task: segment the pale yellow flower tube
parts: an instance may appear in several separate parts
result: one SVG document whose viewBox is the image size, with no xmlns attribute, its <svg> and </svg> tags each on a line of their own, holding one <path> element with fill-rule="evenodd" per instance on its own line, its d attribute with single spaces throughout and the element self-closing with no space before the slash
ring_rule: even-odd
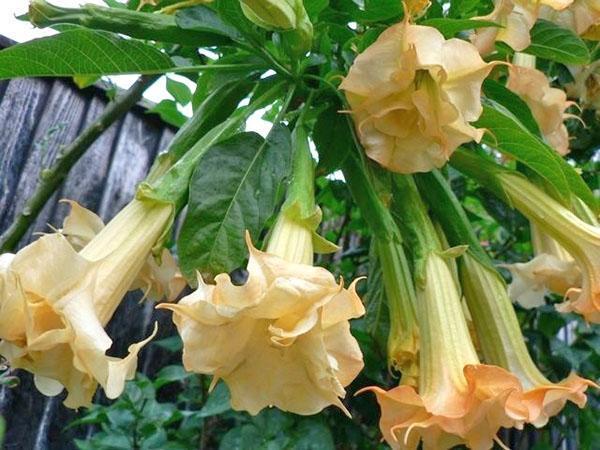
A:
<svg viewBox="0 0 600 450">
<path fill-rule="evenodd" d="M 57 395 L 64 387 L 69 392 L 64 405 L 73 408 L 89 405 L 99 383 L 109 398 L 116 398 L 123 390 L 125 380 L 134 377 L 138 352 L 154 334 L 143 341 L 130 346 L 128 355 L 124 359 L 107 356 L 106 352 L 113 344 L 104 329 L 125 294 L 135 281 L 153 247 L 170 226 L 173 214 L 172 205 L 134 200 L 128 205 L 79 251 L 74 248 L 86 242 L 100 228 L 96 220 L 88 220 L 91 216 L 74 207 L 76 216 L 72 216 L 65 223 L 66 232 L 76 237 L 73 244 L 62 233 L 46 234 L 14 255 L 3 255 L 0 274 L 0 352 L 14 368 L 21 368 L 33 373 L 36 386 L 44 395 Z"/>
</svg>

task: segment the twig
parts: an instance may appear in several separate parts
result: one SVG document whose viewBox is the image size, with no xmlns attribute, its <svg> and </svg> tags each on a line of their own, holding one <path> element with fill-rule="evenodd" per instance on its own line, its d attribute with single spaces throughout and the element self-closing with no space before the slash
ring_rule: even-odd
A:
<svg viewBox="0 0 600 450">
<path fill-rule="evenodd" d="M 63 149 L 56 159 L 51 167 L 43 170 L 40 175 L 40 181 L 35 191 L 28 201 L 23 209 L 10 226 L 0 237 L 0 252 L 13 251 L 48 200 L 60 186 L 67 176 L 70 170 L 102 133 L 127 112 L 142 96 L 144 92 L 159 76 L 141 76 L 129 90 L 108 105 L 102 115 L 87 128 L 68 146 Z"/>
</svg>

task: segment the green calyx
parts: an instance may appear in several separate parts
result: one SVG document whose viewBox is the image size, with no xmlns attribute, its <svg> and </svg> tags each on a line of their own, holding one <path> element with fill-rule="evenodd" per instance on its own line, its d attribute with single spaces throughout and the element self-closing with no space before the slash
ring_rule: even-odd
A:
<svg viewBox="0 0 600 450">
<path fill-rule="evenodd" d="M 292 144 L 294 151 L 291 180 L 287 190 L 286 199 L 281 209 L 280 215 L 285 216 L 286 220 L 291 221 L 301 226 L 310 232 L 314 253 L 332 253 L 338 250 L 338 246 L 319 235 L 316 231 L 322 219 L 322 211 L 315 203 L 314 180 L 314 162 L 310 150 L 307 131 L 300 121 L 294 129 L 292 135 Z"/>
</svg>

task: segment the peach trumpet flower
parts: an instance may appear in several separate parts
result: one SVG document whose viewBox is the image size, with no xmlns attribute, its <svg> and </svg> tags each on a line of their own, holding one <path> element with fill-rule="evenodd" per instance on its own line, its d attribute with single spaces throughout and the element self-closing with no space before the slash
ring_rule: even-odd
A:
<svg viewBox="0 0 600 450">
<path fill-rule="evenodd" d="M 357 57 L 340 87 L 344 90 L 351 110 L 358 136 L 368 156 L 390 170 L 401 173 L 425 172 L 445 164 L 450 156 L 458 146 L 470 141 L 480 141 L 484 131 L 474 128 L 470 123 L 478 119 L 482 111 L 480 100 L 482 82 L 493 68 L 494 63 L 485 63 L 474 46 L 468 42 L 458 39 L 445 40 L 442 34 L 435 28 L 410 24 L 408 19 L 385 30 L 373 44 Z"/>
<path fill-rule="evenodd" d="M 135 200 L 128 204 L 105 228 L 95 215 L 72 203 L 72 213 L 65 222 L 63 233 L 46 234 L 14 255 L 4 254 L 0 258 L 0 354 L 8 360 L 11 367 L 25 369 L 33 374 L 36 387 L 45 395 L 53 396 L 65 389 L 69 392 L 64 404 L 71 409 L 89 405 L 99 383 L 109 398 L 116 398 L 123 390 L 125 381 L 134 377 L 138 352 L 153 337 L 156 330 L 147 339 L 129 346 L 128 355 L 123 358 L 106 356 L 112 341 L 104 329 L 125 294 L 131 287 L 156 243 L 168 229 L 172 221 L 173 207 L 166 204 Z"/>
<path fill-rule="evenodd" d="M 227 273 L 216 275 L 214 285 L 208 285 L 198 276 L 199 289 L 175 304 L 162 304 L 157 307 L 174 311 L 173 319 L 184 342 L 183 363 L 188 371 L 213 375 L 212 387 L 222 378 L 231 391 L 231 404 L 234 409 L 256 414 L 264 408 L 273 406 L 282 410 L 305 415 L 314 414 L 332 404 L 349 414 L 340 400 L 345 394 L 345 388 L 358 374 L 363 366 L 362 353 L 350 331 L 349 320 L 364 315 L 364 306 L 355 291 L 356 281 L 346 290 L 326 269 L 312 266 L 314 233 L 302 220 L 298 220 L 289 209 L 280 213 L 265 252 L 255 249 L 247 233 L 246 239 L 250 255 L 247 267 L 248 279 L 242 286 L 234 285 Z"/>
</svg>

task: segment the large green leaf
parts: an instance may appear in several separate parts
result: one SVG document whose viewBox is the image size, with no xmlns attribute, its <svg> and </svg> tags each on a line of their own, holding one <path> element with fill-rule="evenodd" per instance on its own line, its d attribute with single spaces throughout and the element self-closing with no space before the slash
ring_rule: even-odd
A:
<svg viewBox="0 0 600 450">
<path fill-rule="evenodd" d="M 285 126 L 276 126 L 266 140 L 255 133 L 240 133 L 212 147 L 202 158 L 191 179 L 188 212 L 178 240 L 178 249 L 181 265 L 186 275 L 191 276 L 196 269 L 203 273 L 215 274 L 230 271 L 242 265 L 247 255 L 244 237 L 246 229 L 256 241 L 266 221 L 274 212 L 280 186 L 289 173 L 291 161 L 291 150 L 290 133 Z"/>
<path fill-rule="evenodd" d="M 232 26 L 226 23 L 219 17 L 215 11 L 205 6 L 199 6 L 191 8 L 187 8 L 177 11 L 176 16 L 176 22 L 178 26 L 184 29 L 200 31 L 213 33 L 225 36 L 235 40 L 240 37 L 240 33 Z"/>
<path fill-rule="evenodd" d="M 349 152 L 353 147 L 351 132 L 346 115 L 338 112 L 339 109 L 335 104 L 319 114 L 313 132 L 313 137 L 319 156 L 319 162 L 317 168 L 317 174 L 321 175 L 330 173 L 340 168 L 345 159 L 349 156 Z"/>
<path fill-rule="evenodd" d="M 539 126 L 532 113 L 528 105 L 516 94 L 497 81 L 489 79 L 486 79 L 483 84 L 483 91 L 486 97 L 493 100 L 501 105 L 511 112 L 529 131 L 537 136 L 541 136 L 541 132 Z"/>
<path fill-rule="evenodd" d="M 492 106 L 484 105 L 482 115 L 476 123 L 477 127 L 486 129 L 490 132 L 483 138 L 485 143 L 513 157 L 527 166 L 544 179 L 553 190 L 554 195 L 567 205 L 571 204 L 571 194 L 578 196 L 595 210 L 596 206 L 596 201 L 591 191 L 574 169 L 549 146 L 526 129 L 524 125 L 504 107 L 491 101 Z"/>
<path fill-rule="evenodd" d="M 538 20 L 531 32 L 531 45 L 524 52 L 530 54 L 546 59 L 565 64 L 584 64 L 589 62 L 590 56 L 588 49 L 583 40 L 582 40 L 570 30 L 560 27 L 553 23 L 545 20 Z"/>
<path fill-rule="evenodd" d="M 451 38 L 461 31 L 487 27 L 498 27 L 499 25 L 493 22 L 484 20 L 456 19 L 448 18 L 433 18 L 421 21 L 419 25 L 423 25 L 433 27 L 437 29 L 447 38 Z"/>
<path fill-rule="evenodd" d="M 37 39 L 10 47 L 0 52 L 0 79 L 39 76 L 93 76 L 132 73 L 144 74 L 165 72 L 173 69 L 174 65 L 170 58 L 155 48 L 135 39 L 124 39 L 113 33 L 78 28 L 68 30 L 53 36 Z"/>
</svg>

